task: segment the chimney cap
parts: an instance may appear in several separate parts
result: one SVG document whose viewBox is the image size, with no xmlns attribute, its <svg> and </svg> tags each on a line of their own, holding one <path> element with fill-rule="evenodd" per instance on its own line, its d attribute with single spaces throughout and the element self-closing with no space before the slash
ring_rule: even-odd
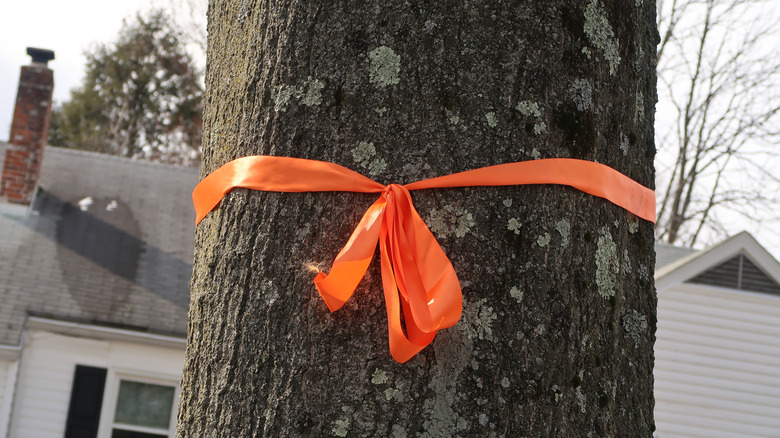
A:
<svg viewBox="0 0 780 438">
<path fill-rule="evenodd" d="M 27 54 L 32 57 L 32 62 L 47 65 L 48 61 L 55 59 L 54 52 L 51 50 L 29 47 L 27 49 Z"/>
</svg>

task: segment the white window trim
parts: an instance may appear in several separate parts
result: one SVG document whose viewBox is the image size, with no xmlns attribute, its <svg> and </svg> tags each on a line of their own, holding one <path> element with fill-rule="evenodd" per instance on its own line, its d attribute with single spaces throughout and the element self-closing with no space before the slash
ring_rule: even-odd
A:
<svg viewBox="0 0 780 438">
<path fill-rule="evenodd" d="M 167 432 L 169 438 L 174 436 L 176 427 L 178 403 L 180 394 L 179 376 L 150 373 L 142 373 L 137 370 L 114 368 L 109 368 L 106 379 L 100 418 L 98 434 L 98 438 L 110 438 L 114 425 L 121 425 L 123 429 L 148 433 L 161 433 L 160 429 L 128 425 L 113 422 L 120 380 L 128 380 L 158 385 L 171 386 L 175 388 L 174 397 L 171 410 L 171 416 Z"/>
</svg>

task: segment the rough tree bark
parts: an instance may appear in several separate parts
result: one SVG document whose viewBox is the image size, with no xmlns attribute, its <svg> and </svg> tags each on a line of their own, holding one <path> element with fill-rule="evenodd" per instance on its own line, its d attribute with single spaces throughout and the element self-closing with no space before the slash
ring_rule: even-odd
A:
<svg viewBox="0 0 780 438">
<path fill-rule="evenodd" d="M 459 325 L 441 332 L 431 346 L 405 364 L 394 363 L 388 351 L 385 315 L 377 260 L 347 306 L 331 315 L 312 285 L 312 266 L 326 269 L 376 195 L 341 193 L 268 193 L 235 190 L 197 228 L 188 344 L 177 436 L 282 437 L 314 436 L 395 437 L 499 436 L 650 436 L 653 429 L 653 346 L 655 326 L 653 227 L 608 202 L 563 186 L 516 187 L 448 189 L 413 192 L 414 203 L 454 264 L 464 290 L 464 314 Z M 310 1 L 212 0 L 209 9 L 203 176 L 233 158 L 256 153 L 326 160 L 355 169 L 379 181 L 402 183 L 493 164 L 550 157 L 572 157 L 608 164 L 650 188 L 654 181 L 653 110 L 656 98 L 654 69 L 656 36 L 653 1 L 567 0 L 510 2 Z"/>
</svg>

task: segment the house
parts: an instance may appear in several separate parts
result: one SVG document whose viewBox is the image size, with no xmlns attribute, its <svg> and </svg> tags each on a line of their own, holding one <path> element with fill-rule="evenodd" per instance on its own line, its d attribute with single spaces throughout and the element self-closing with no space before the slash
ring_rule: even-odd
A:
<svg viewBox="0 0 780 438">
<path fill-rule="evenodd" d="M 125 437 L 173 437 L 179 381 L 184 357 L 189 280 L 193 250 L 194 214 L 189 197 L 198 180 L 198 170 L 143 162 L 44 145 L 53 80 L 46 63 L 54 56 L 51 52 L 32 49 L 33 65 L 23 67 L 9 144 L 0 142 L 0 166 L 3 170 L 0 188 L 0 438 Z M 656 434 L 659 438 L 688 437 L 780 436 L 780 264 L 748 234 L 739 234 L 713 247 L 701 251 L 657 245 L 658 330 L 656 348 Z"/>
<path fill-rule="evenodd" d="M 0 204 L 0 437 L 95 437 L 127 437 L 131 436 L 162 437 L 173 436 L 178 390 L 184 354 L 193 245 L 194 219 L 190 193 L 198 180 L 198 169 L 175 167 L 62 148 L 44 147 L 51 101 L 52 75 L 46 64 L 53 56 L 52 52 L 30 49 L 33 64 L 23 67 L 9 143 L 0 142 L 0 166 L 3 170 Z"/>
<path fill-rule="evenodd" d="M 658 438 L 690 437 L 780 437 L 780 264 L 748 233 L 742 232 L 706 250 L 700 251 L 657 245 L 656 285 L 658 297 L 658 318 L 655 349 L 655 419 Z"/>
</svg>

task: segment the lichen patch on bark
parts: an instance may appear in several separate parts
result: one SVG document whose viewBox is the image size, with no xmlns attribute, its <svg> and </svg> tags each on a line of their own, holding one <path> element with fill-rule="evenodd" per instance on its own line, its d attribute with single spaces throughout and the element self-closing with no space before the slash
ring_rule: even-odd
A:
<svg viewBox="0 0 780 438">
<path fill-rule="evenodd" d="M 608 228 L 605 227 L 600 230 L 600 235 L 597 242 L 597 249 L 595 254 L 596 272 L 596 281 L 598 292 L 603 298 L 609 298 L 615 296 L 617 285 L 617 276 L 620 271 L 620 262 L 617 247 Z"/>
<path fill-rule="evenodd" d="M 400 83 L 399 72 L 400 74 L 400 55 L 396 54 L 390 47 L 384 46 L 380 46 L 368 53 L 369 61 L 369 78 L 370 82 L 381 88 Z"/>
<path fill-rule="evenodd" d="M 613 30 L 607 18 L 606 13 L 598 0 L 593 0 L 586 6 L 584 31 L 593 45 L 600 50 L 603 56 L 609 65 L 610 75 L 615 75 L 621 60 L 618 48 L 618 43 Z"/>
<path fill-rule="evenodd" d="M 451 205 L 446 205 L 440 209 L 432 209 L 427 220 L 425 221 L 428 226 L 435 236 L 445 238 L 451 235 L 458 237 L 464 237 L 475 224 L 472 214 L 467 210 L 463 208 L 457 208 Z"/>
</svg>

